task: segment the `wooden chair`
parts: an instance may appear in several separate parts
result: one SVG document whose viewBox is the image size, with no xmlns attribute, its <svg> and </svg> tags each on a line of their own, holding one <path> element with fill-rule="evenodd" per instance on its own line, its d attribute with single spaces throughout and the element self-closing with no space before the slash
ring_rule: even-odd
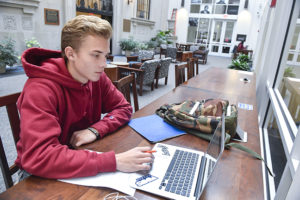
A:
<svg viewBox="0 0 300 200">
<path fill-rule="evenodd" d="M 113 83 L 119 91 L 121 91 L 124 96 L 129 103 L 131 104 L 131 101 L 130 90 L 132 84 L 132 88 L 133 96 L 134 106 L 135 112 L 139 110 L 138 100 L 136 86 L 135 73 L 133 72 L 130 73 L 132 74 L 125 77 L 124 77 L 117 81 L 114 81 Z"/>
<path fill-rule="evenodd" d="M 182 64 L 175 65 L 175 87 L 176 87 L 185 82 L 186 80 L 186 69 L 187 69 L 189 64 L 187 63 L 180 63 Z"/>
<path fill-rule="evenodd" d="M 201 59 L 202 63 L 202 64 L 206 64 L 207 63 L 207 59 L 209 51 L 210 50 L 205 49 L 207 50 L 197 50 L 193 52 L 193 57 L 198 58 L 198 61 L 200 61 Z"/>
<path fill-rule="evenodd" d="M 188 73 L 188 79 L 192 78 L 193 77 L 197 74 L 199 74 L 198 63 L 198 59 L 196 58 L 188 58 L 187 60 L 188 66 L 187 71 L 188 69 L 187 75 Z"/>
<path fill-rule="evenodd" d="M 0 98 L 0 107 L 6 107 L 7 112 L 12 132 L 14 140 L 16 146 L 17 141 L 19 140 L 20 126 L 20 121 L 18 112 L 16 104 L 18 98 L 20 94 L 21 93 L 16 93 L 14 94 L 9 95 L 1 97 Z M 12 175 L 16 173 L 19 169 L 19 167 L 17 167 L 14 163 L 12 166 L 8 166 L 7 157 L 6 157 L 3 145 L 1 138 L 0 139 L 0 165 L 4 180 L 7 189 L 14 185 L 13 184 Z"/>
</svg>

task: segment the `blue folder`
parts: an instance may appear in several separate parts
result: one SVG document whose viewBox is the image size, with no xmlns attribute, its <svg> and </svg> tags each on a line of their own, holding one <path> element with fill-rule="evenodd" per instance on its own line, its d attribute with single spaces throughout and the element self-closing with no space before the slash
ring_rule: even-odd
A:
<svg viewBox="0 0 300 200">
<path fill-rule="evenodd" d="M 154 115 L 147 116 L 134 119 L 131 120 L 128 125 L 137 132 L 148 140 L 149 142 L 154 143 L 178 136 L 186 134 L 183 130 L 178 129 L 167 123 L 160 117 L 158 115 L 154 114 Z"/>
</svg>

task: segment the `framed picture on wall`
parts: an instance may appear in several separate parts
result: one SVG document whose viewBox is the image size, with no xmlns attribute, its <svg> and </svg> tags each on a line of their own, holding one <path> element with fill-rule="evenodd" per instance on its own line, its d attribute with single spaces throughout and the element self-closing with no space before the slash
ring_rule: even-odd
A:
<svg viewBox="0 0 300 200">
<path fill-rule="evenodd" d="M 216 3 L 217 4 L 227 4 L 228 2 L 227 1 L 229 0 L 217 0 Z"/>
<path fill-rule="evenodd" d="M 201 4 L 201 1 L 203 0 L 191 0 L 191 4 Z"/>
<path fill-rule="evenodd" d="M 211 14 L 212 11 L 210 10 L 212 10 L 211 5 L 208 4 L 204 5 L 206 4 L 202 5 L 201 4 L 201 8 L 200 13 L 203 14 Z"/>
<path fill-rule="evenodd" d="M 45 24 L 55 25 L 59 25 L 59 10 L 44 8 L 44 16 Z"/>
</svg>

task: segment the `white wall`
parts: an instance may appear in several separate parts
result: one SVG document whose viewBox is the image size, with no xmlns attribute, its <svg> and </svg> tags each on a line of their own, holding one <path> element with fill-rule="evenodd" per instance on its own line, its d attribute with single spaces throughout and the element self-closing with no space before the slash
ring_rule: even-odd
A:
<svg viewBox="0 0 300 200">
<path fill-rule="evenodd" d="M 60 49 L 60 36 L 61 30 L 67 20 L 73 18 L 76 12 L 76 0 L 67 0 L 63 1 L 59 0 L 50 0 L 34 1 L 30 7 L 23 5 L 22 6 L 23 2 L 21 1 L 12 0 L 11 3 L 3 2 L 0 1 L 0 40 L 2 40 L 5 36 L 9 36 L 16 41 L 16 49 L 19 55 L 25 50 L 25 39 L 30 39 L 34 36 L 36 38 L 43 48 L 52 49 Z M 54 9 L 59 10 L 59 25 L 51 25 L 45 24 L 44 19 L 44 8 Z M 9 21 L 5 22 L 4 17 L 6 20 L 9 16 Z M 26 4 L 31 4 L 27 2 Z"/>
<path fill-rule="evenodd" d="M 25 39 L 36 38 L 43 48 L 52 49 L 60 49 L 60 38 L 61 30 L 66 22 L 76 16 L 76 0 L 37 0 L 26 2 L 19 0 L 0 0 L 0 40 L 7 36 L 12 37 L 16 42 L 16 48 L 19 55 L 25 50 Z M 119 45 L 119 41 L 130 36 L 134 37 L 137 41 L 147 41 L 152 37 L 154 37 L 159 30 L 167 30 L 168 22 L 167 20 L 169 12 L 165 12 L 169 9 L 169 0 L 159 1 L 161 0 L 151 0 L 150 9 L 150 19 L 148 20 L 136 20 L 136 12 L 137 8 L 136 1 L 134 1 L 128 5 L 127 0 L 113 0 L 113 39 L 112 44 L 113 54 L 120 54 L 121 52 Z M 44 8 L 54 9 L 59 10 L 60 20 L 60 25 L 47 25 L 44 21 Z M 132 20 L 130 33 L 123 32 L 123 19 L 127 19 Z M 9 16 L 11 20 L 9 25 L 5 24 L 3 18 Z M 33 4 L 29 6 L 23 4 Z"/>
<path fill-rule="evenodd" d="M 144 42 L 148 41 L 157 34 L 158 30 L 167 30 L 168 24 L 168 12 L 166 12 L 169 7 L 169 0 L 159 1 L 161 0 L 151 0 L 150 7 L 150 12 L 149 16 L 150 16 L 149 20 L 142 19 L 136 18 L 137 9 L 137 5 L 136 0 L 129 4 L 125 0 L 119 1 L 121 0 L 114 0 L 113 3 L 114 7 L 113 14 L 114 12 L 113 27 L 114 31 L 113 38 L 113 54 L 120 54 L 121 50 L 119 45 L 119 41 L 126 38 L 132 37 L 136 40 L 140 42 Z M 130 32 L 123 32 L 123 19 L 131 20 L 131 25 Z"/>
</svg>

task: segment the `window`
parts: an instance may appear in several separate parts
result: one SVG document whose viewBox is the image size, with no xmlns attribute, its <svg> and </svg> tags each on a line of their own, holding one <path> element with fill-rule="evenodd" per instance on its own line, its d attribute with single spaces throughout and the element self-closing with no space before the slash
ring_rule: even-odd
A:
<svg viewBox="0 0 300 200">
<path fill-rule="evenodd" d="M 137 3 L 137 18 L 149 19 L 150 5 L 150 0 L 138 0 Z"/>
<path fill-rule="evenodd" d="M 259 76 L 259 83 L 257 89 L 257 94 L 259 110 L 259 120 L 264 146 L 264 156 L 276 176 L 272 177 L 265 173 L 267 186 L 266 191 L 267 199 L 294 199 L 295 195 L 299 195 L 299 178 L 300 171 L 298 166 L 300 162 L 300 103 L 299 98 L 300 94 L 299 90 L 300 86 L 300 69 L 297 64 L 298 60 L 297 50 L 299 41 L 299 22 L 298 18 L 300 9 L 300 1 L 292 0 L 291 1 L 277 2 L 276 7 L 269 8 L 266 12 L 264 16 L 266 30 L 261 31 L 261 47 L 257 49 L 257 54 L 262 53 L 261 57 L 265 58 L 265 60 L 258 58 L 254 64 L 256 66 L 262 65 L 263 67 L 257 71 Z M 278 32 L 279 34 L 275 36 L 273 32 Z M 270 41 L 265 41 L 266 37 Z"/>
<path fill-rule="evenodd" d="M 188 34 L 187 41 L 188 42 L 195 42 L 195 38 L 197 37 L 197 30 L 199 18 L 189 18 Z"/>
</svg>

